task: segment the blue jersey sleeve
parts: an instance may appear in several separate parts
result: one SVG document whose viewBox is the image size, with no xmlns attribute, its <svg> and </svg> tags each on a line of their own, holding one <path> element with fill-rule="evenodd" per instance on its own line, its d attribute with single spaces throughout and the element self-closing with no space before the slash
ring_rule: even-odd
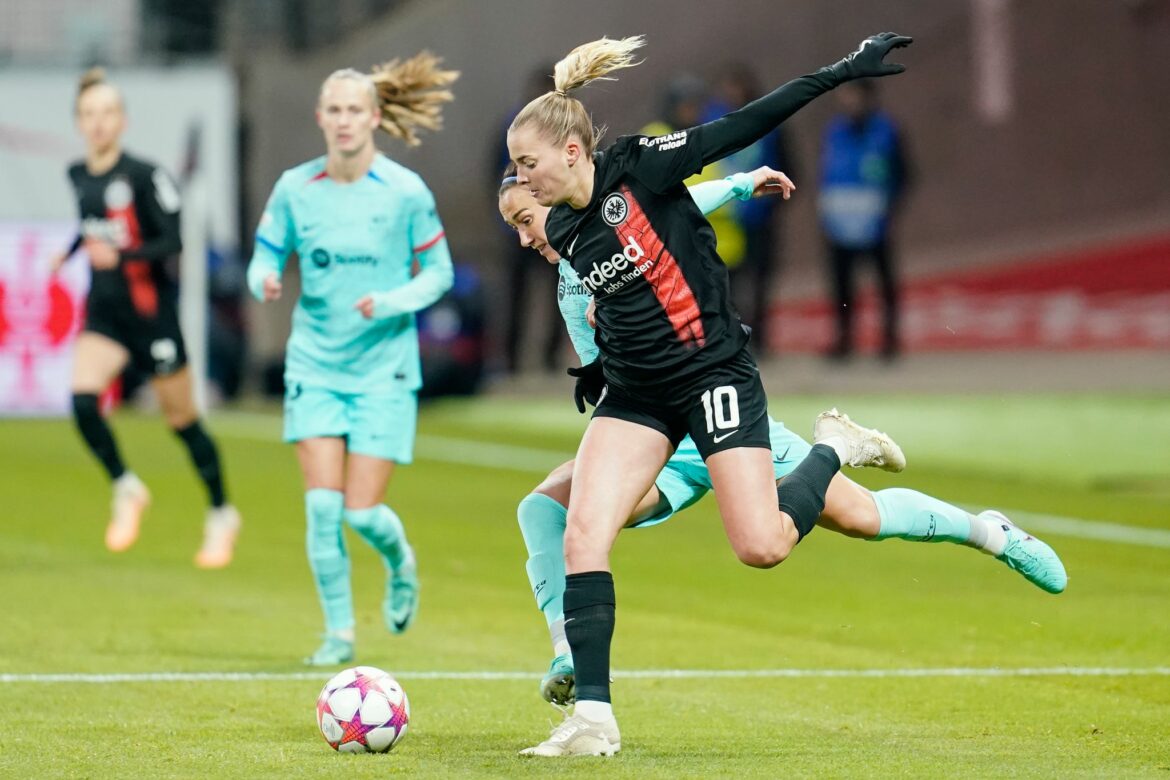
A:
<svg viewBox="0 0 1170 780">
<path fill-rule="evenodd" d="M 247 286 L 257 300 L 264 301 L 263 285 L 266 278 L 274 273 L 279 277 L 282 273 L 289 254 L 293 249 L 295 232 L 285 190 L 286 178 L 282 176 L 271 193 L 257 229 L 252 257 L 247 270 Z"/>
<path fill-rule="evenodd" d="M 574 348 L 582 365 L 588 365 L 599 357 L 599 349 L 596 344 L 594 329 L 589 325 L 586 313 L 591 297 L 585 290 L 578 276 L 568 261 L 562 260 L 558 266 L 560 277 L 558 285 L 558 305 Z"/>
<path fill-rule="evenodd" d="M 392 290 L 372 293 L 375 318 L 387 318 L 418 311 L 434 303 L 451 288 L 454 278 L 452 262 L 443 227 L 437 213 L 436 205 L 432 193 L 423 188 L 416 200 L 410 224 L 410 236 L 412 248 L 420 270 L 408 283 Z"/>
<path fill-rule="evenodd" d="M 700 210 L 704 215 L 709 214 L 734 199 L 749 200 L 754 190 L 754 183 L 751 174 L 740 172 L 722 179 L 700 183 L 688 188 L 690 195 Z"/>
</svg>

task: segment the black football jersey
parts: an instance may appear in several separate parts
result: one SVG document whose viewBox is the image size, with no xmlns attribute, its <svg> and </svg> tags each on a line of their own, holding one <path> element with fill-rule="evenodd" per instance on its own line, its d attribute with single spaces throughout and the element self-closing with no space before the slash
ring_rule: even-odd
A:
<svg viewBox="0 0 1170 780">
<path fill-rule="evenodd" d="M 732 358 L 748 339 L 730 300 L 727 269 L 717 254 L 714 232 L 681 182 L 704 166 L 698 145 L 689 142 L 693 129 L 659 137 L 625 136 L 594 157 L 595 177 L 592 201 L 579 211 L 566 204 L 551 209 L 545 228 L 550 245 L 570 261 L 586 289 L 596 300 L 597 340 L 608 380 L 623 386 L 652 386 L 684 378 Z"/>
<path fill-rule="evenodd" d="M 596 167 L 592 200 L 580 211 L 564 203 L 551 209 L 545 227 L 550 245 L 569 261 L 596 302 L 597 337 L 607 379 L 617 385 L 658 388 L 733 358 L 748 338 L 731 304 L 726 269 L 716 252 L 714 233 L 681 182 L 710 162 L 720 160 L 754 143 L 816 97 L 838 85 L 845 77 L 832 65 L 797 78 L 732 113 L 699 126 L 658 137 L 625 136 L 594 157 Z"/>
<path fill-rule="evenodd" d="M 117 267 L 109 270 L 93 270 L 89 300 L 90 307 L 131 305 L 142 316 L 155 316 L 160 302 L 174 301 L 176 287 L 163 264 L 181 251 L 179 216 L 180 202 L 178 190 L 170 177 L 161 168 L 123 153 L 116 164 L 108 171 L 100 175 L 89 174 L 83 161 L 73 164 L 68 171 L 78 201 L 81 226 L 77 244 L 88 238 L 101 239 L 114 245 L 119 251 L 121 259 Z"/>
</svg>

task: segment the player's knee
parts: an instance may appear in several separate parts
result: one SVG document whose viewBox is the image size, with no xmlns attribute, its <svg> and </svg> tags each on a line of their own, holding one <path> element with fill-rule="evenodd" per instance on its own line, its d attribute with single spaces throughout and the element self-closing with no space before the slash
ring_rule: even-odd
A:
<svg viewBox="0 0 1170 780">
<path fill-rule="evenodd" d="M 164 419 L 167 425 L 174 431 L 178 433 L 194 425 L 198 422 L 198 414 L 193 405 L 184 405 L 175 406 L 165 406 L 162 410 Z"/>
<path fill-rule="evenodd" d="M 603 564 L 606 557 L 606 550 L 600 545 L 596 534 L 591 534 L 579 524 L 569 522 L 566 528 L 564 542 L 564 555 L 566 567 L 572 571 L 585 571 L 594 570 Z"/>
<path fill-rule="evenodd" d="M 796 543 L 796 534 L 778 533 L 765 538 L 753 539 L 735 545 L 735 552 L 740 561 L 746 565 L 756 568 L 766 569 L 775 567 L 787 559 Z"/>
<path fill-rule="evenodd" d="M 339 536 L 343 513 L 343 494 L 339 491 L 320 489 L 311 489 L 305 493 L 305 502 L 307 525 L 307 535 L 312 543 L 315 538 Z"/>
</svg>

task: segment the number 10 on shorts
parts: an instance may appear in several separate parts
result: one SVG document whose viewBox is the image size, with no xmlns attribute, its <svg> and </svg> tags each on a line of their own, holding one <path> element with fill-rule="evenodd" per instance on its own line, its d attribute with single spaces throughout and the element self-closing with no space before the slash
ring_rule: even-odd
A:
<svg viewBox="0 0 1170 780">
<path fill-rule="evenodd" d="M 713 433 L 717 430 L 725 430 L 737 428 L 740 424 L 740 418 L 737 392 L 735 386 L 721 386 L 714 389 L 705 391 L 701 397 L 704 408 L 708 433 Z"/>
</svg>

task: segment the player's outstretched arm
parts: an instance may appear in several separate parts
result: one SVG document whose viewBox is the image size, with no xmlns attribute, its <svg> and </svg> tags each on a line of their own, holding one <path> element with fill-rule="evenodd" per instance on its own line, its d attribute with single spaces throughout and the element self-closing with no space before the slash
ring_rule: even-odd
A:
<svg viewBox="0 0 1170 780">
<path fill-rule="evenodd" d="M 702 213 L 707 215 L 734 199 L 745 200 L 770 195 L 780 195 L 787 200 L 796 187 L 788 176 L 767 166 L 763 166 L 751 172 L 738 172 L 722 179 L 698 183 L 688 188 L 689 193 Z"/>
<path fill-rule="evenodd" d="M 703 165 L 724 158 L 754 143 L 818 96 L 847 81 L 861 78 L 882 77 L 903 72 L 906 68 L 900 64 L 883 62 L 885 57 L 891 50 L 911 45 L 913 38 L 888 32 L 866 38 L 856 50 L 836 63 L 822 68 L 814 73 L 797 78 L 738 110 L 686 132 L 694 135 L 699 143 Z"/>
</svg>

